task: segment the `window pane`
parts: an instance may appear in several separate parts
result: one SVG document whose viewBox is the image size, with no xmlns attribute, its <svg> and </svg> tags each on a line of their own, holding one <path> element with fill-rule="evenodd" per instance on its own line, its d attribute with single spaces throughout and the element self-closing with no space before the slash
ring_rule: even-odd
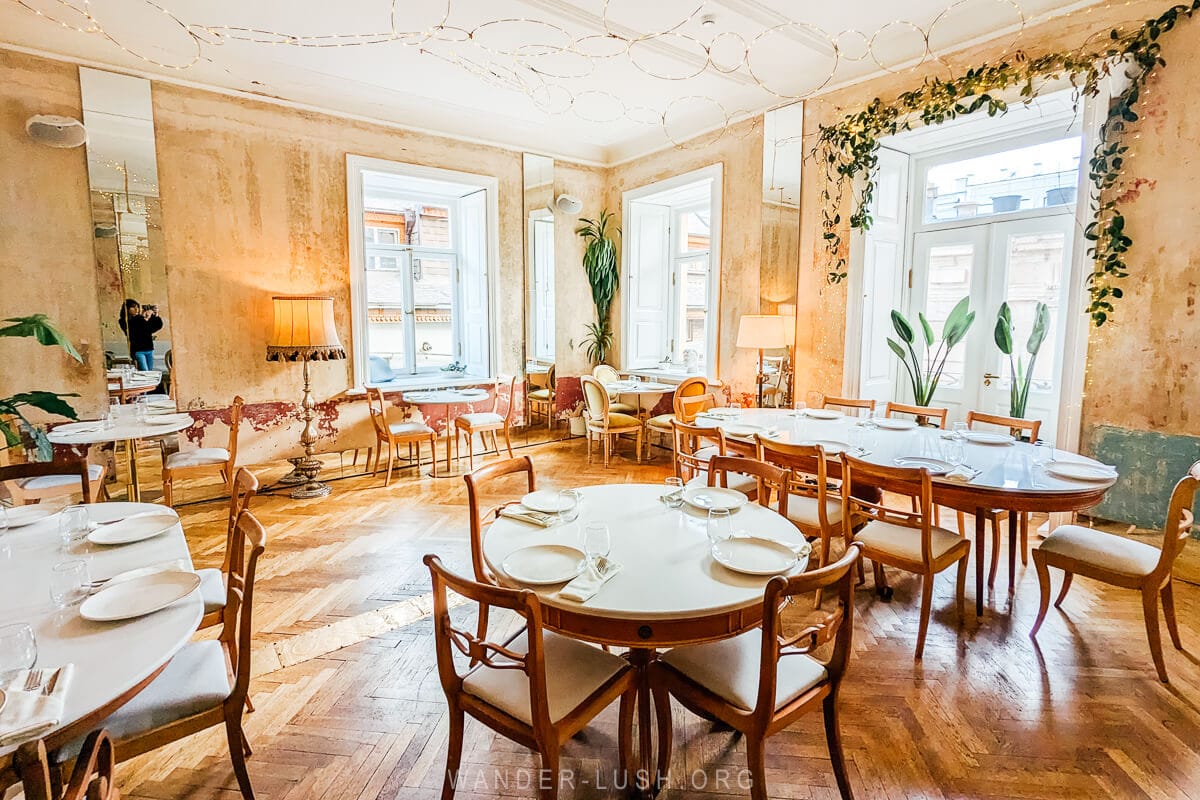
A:
<svg viewBox="0 0 1200 800">
<path fill-rule="evenodd" d="M 375 270 L 368 268 L 366 273 L 368 316 L 368 352 L 371 357 L 379 357 L 385 359 L 392 370 L 398 373 L 406 369 L 403 302 L 403 273 L 393 268 L 389 270 Z"/>
<path fill-rule="evenodd" d="M 412 213 L 416 214 L 416 228 L 413 238 L 413 245 L 430 248 L 451 249 L 450 211 L 447 207 L 423 204 L 413 206 Z"/>
<path fill-rule="evenodd" d="M 691 259 L 680 262 L 679 267 L 680 281 L 684 289 L 679 295 L 681 305 L 680 322 L 680 329 L 677 333 L 677 353 L 681 358 L 688 349 L 696 351 L 701 368 L 707 363 L 707 358 L 708 282 L 708 257 Z"/>
<path fill-rule="evenodd" d="M 1076 136 L 936 166 L 929 169 L 926 176 L 924 219 L 927 223 L 1063 205 L 1075 202 L 1081 151 L 1081 137 Z"/>
<path fill-rule="evenodd" d="M 1061 286 L 1067 242 L 1063 231 L 1009 235 L 1006 245 L 1007 281 L 1005 296 L 1011 310 L 1014 327 L 1014 355 L 1020 354 L 1028 361 L 1025 345 L 1032 329 L 1038 302 L 1046 303 L 1050 316 L 1050 326 L 1035 368 L 1033 388 L 1040 390 L 1051 390 L 1055 377 L 1055 360 L 1052 354 L 1055 347 L 1058 311 L 1061 298 Z M 1000 354 L 997 373 L 1008 377 L 1009 371 L 1007 357 Z"/>
<path fill-rule="evenodd" d="M 416 334 L 416 348 L 415 359 L 418 372 L 433 372 L 455 360 L 453 347 L 452 304 L 452 262 L 448 259 L 423 257 L 413 259 L 414 318 Z"/>
<path fill-rule="evenodd" d="M 708 251 L 711 246 L 711 223 L 709 211 L 703 210 L 684 213 L 680 215 L 681 223 L 680 228 L 680 252 Z"/>
<path fill-rule="evenodd" d="M 933 329 L 935 340 L 940 340 L 945 320 L 956 304 L 970 292 L 973 262 L 975 257 L 974 246 L 968 243 L 945 244 L 930 247 L 928 268 L 929 280 L 925 311 L 925 315 Z M 950 352 L 939 385 L 947 388 L 961 386 L 963 378 L 966 347 L 959 346 Z M 918 320 L 910 320 L 915 326 L 919 326 Z M 916 337 L 922 338 L 919 329 Z"/>
</svg>

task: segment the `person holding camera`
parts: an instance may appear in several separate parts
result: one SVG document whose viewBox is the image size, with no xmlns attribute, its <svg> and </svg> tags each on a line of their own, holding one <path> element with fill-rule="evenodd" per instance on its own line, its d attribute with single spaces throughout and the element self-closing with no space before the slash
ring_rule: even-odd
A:
<svg viewBox="0 0 1200 800">
<path fill-rule="evenodd" d="M 154 368 L 154 334 L 163 328 L 164 324 L 155 305 L 143 305 L 131 298 L 126 300 L 119 318 L 119 325 L 126 334 L 130 349 L 130 354 L 139 370 L 148 371 Z"/>
</svg>

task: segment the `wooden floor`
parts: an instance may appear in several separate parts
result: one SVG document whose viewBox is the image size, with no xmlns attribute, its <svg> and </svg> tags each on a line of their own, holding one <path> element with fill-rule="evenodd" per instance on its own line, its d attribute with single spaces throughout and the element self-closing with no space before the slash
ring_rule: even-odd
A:
<svg viewBox="0 0 1200 800">
<path fill-rule="evenodd" d="M 864 587 L 858 593 L 854 656 L 842 700 L 842 730 L 857 798 L 1200 798 L 1200 664 L 1194 656 L 1168 649 L 1169 688 L 1155 680 L 1136 597 L 1079 579 L 1061 613 L 1052 610 L 1035 647 L 1027 635 L 1037 609 L 1036 573 L 1019 565 L 1017 596 L 988 595 L 984 617 L 959 620 L 953 609 L 953 577 L 937 579 L 934 614 L 923 664 L 911 659 L 918 616 L 914 580 L 895 574 L 895 600 L 885 604 Z M 461 569 L 468 569 L 466 506 L 462 479 L 415 478 L 409 471 L 384 490 L 381 478 L 350 478 L 334 483 L 334 495 L 321 502 L 293 502 L 282 493 L 261 497 L 253 504 L 269 534 L 255 599 L 256 643 L 252 692 L 257 711 L 246 718 L 255 753 L 249 769 L 259 800 L 420 799 L 439 796 L 447 725 L 431 642 L 428 577 L 419 557 L 433 551 Z M 215 729 L 121 766 L 123 795 L 130 798 L 238 798 L 221 731 Z M 748 797 L 741 742 L 676 708 L 672 798 Z M 767 760 L 772 798 L 836 798 L 819 719 L 814 716 L 771 740 Z M 529 753 L 469 721 L 460 798 L 533 797 L 528 781 L 538 765 Z M 659 482 L 667 473 L 667 460 L 640 467 L 622 455 L 608 468 L 585 465 L 581 440 L 528 447 L 545 487 L 632 481 Z M 563 790 L 563 798 L 615 797 L 615 708 L 566 746 L 564 768 L 574 771 L 574 786 Z M 224 502 L 189 504 L 180 510 L 198 567 L 218 564 L 223 540 Z M 1176 591 L 1184 644 L 1200 651 L 1200 588 L 1185 584 Z M 220 486 L 188 483 L 181 492 L 186 501 L 217 494 Z M 1008 585 L 1003 565 L 996 586 Z"/>
</svg>

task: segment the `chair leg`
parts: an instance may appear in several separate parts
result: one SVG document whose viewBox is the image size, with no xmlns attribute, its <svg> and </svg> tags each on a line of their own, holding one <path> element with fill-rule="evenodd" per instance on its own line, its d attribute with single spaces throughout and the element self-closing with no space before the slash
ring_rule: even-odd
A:
<svg viewBox="0 0 1200 800">
<path fill-rule="evenodd" d="M 746 740 L 747 766 L 750 774 L 751 784 L 750 791 L 752 800 L 769 800 L 766 787 L 765 768 L 765 737 L 761 738 L 753 735 L 747 735 Z"/>
<path fill-rule="evenodd" d="M 1030 518 L 1028 513 L 1022 513 L 1020 519 L 1019 532 L 1020 530 L 1020 554 L 1023 568 L 1028 566 L 1028 538 Z"/>
<path fill-rule="evenodd" d="M 544 750 L 540 753 L 541 759 L 541 773 L 539 777 L 540 795 L 543 800 L 557 800 L 560 776 L 559 769 L 559 760 L 558 743 L 544 743 Z"/>
<path fill-rule="evenodd" d="M 1057 598 L 1054 603 L 1054 608 L 1060 608 L 1067 595 L 1073 580 L 1073 573 L 1065 572 L 1063 582 Z"/>
<path fill-rule="evenodd" d="M 1032 555 L 1034 563 L 1038 576 L 1040 591 L 1040 605 L 1038 615 L 1029 634 L 1031 638 L 1035 638 L 1044 620 L 1050 605 L 1050 577 L 1044 554 L 1039 550 L 1035 550 Z"/>
<path fill-rule="evenodd" d="M 395 445 L 389 440 L 386 466 L 385 483 L 385 487 L 389 486 L 392 475 L 393 463 L 395 452 Z"/>
<path fill-rule="evenodd" d="M 608 468 L 610 459 L 611 441 L 611 436 L 607 433 L 603 434 L 604 464 L 605 468 Z"/>
<path fill-rule="evenodd" d="M 442 800 L 452 800 L 455 793 L 463 746 L 464 732 L 464 713 L 452 704 L 449 710 L 449 734 L 447 746 L 447 756 L 442 795 Z"/>
<path fill-rule="evenodd" d="M 823 700 L 823 710 L 824 724 L 828 748 L 836 781 L 842 800 L 853 800 L 853 794 L 848 779 L 843 749 L 840 734 L 837 705 L 837 695 L 834 691 Z"/>
<path fill-rule="evenodd" d="M 469 470 L 473 471 L 474 469 L 473 463 L 474 443 L 473 433 L 468 429 L 466 432 L 466 440 L 468 448 L 469 460 Z"/>
<path fill-rule="evenodd" d="M 1152 656 L 1160 681 L 1164 683 L 1169 683 L 1162 651 L 1158 614 L 1158 593 L 1155 589 L 1147 587 L 1142 590 L 1143 610 L 1148 639 Z"/>
<path fill-rule="evenodd" d="M 670 693 L 665 686 L 661 686 L 656 682 L 651 684 L 651 692 L 655 706 L 658 737 L 658 750 L 654 788 L 659 789 L 664 788 L 669 782 L 671 763 L 673 728 Z M 650 776 L 645 774 L 644 779 L 649 780 Z M 635 698 L 637 693 L 632 693 Z"/>
<path fill-rule="evenodd" d="M 168 472 L 164 470 L 162 478 L 163 494 L 164 504 L 170 507 L 173 507 L 173 476 Z"/>
<path fill-rule="evenodd" d="M 1182 650 L 1183 648 L 1177 624 L 1175 612 L 1175 607 L 1173 595 L 1173 583 L 1170 578 L 1160 591 L 1164 615 L 1173 646 L 1178 650 Z"/>
<path fill-rule="evenodd" d="M 254 800 L 254 794 L 246 767 L 244 746 L 245 742 L 245 735 L 242 729 L 240 719 L 240 708 L 235 711 L 227 710 L 225 716 L 225 723 L 228 746 L 233 767 L 240 791 L 244 800 Z"/>
<path fill-rule="evenodd" d="M 250 696 L 248 692 L 245 697 L 244 702 L 245 708 L 248 713 L 254 713 L 255 709 Z"/>
<path fill-rule="evenodd" d="M 503 429 L 503 433 L 508 454 L 510 459 L 514 457 L 513 452 L 510 436 L 510 432 L 507 426 Z"/>
<path fill-rule="evenodd" d="M 1001 548 L 999 515 L 990 515 L 989 520 L 992 530 L 992 544 L 991 559 L 988 577 L 987 585 L 989 589 L 993 589 L 999 562 L 999 556 Z"/>
<path fill-rule="evenodd" d="M 640 427 L 636 436 L 636 462 L 640 464 L 642 460 L 643 431 Z"/>
<path fill-rule="evenodd" d="M 437 454 L 436 449 L 437 441 L 435 435 L 430 435 L 429 442 L 431 450 L 431 469 L 432 477 L 437 478 Z"/>
<path fill-rule="evenodd" d="M 934 578 L 932 574 L 921 575 L 921 586 L 922 596 L 915 659 L 921 660 L 931 613 Z"/>
<path fill-rule="evenodd" d="M 960 535 L 964 536 L 966 535 L 965 520 L 965 513 L 961 511 L 957 511 L 957 517 L 958 531 Z"/>
<path fill-rule="evenodd" d="M 965 589 L 970 559 L 970 552 L 968 551 L 959 561 L 957 570 L 956 589 L 956 605 L 960 620 L 965 618 Z"/>
<path fill-rule="evenodd" d="M 592 435 L 590 430 L 585 430 L 585 435 L 587 447 L 587 462 L 588 464 L 592 463 Z"/>
</svg>

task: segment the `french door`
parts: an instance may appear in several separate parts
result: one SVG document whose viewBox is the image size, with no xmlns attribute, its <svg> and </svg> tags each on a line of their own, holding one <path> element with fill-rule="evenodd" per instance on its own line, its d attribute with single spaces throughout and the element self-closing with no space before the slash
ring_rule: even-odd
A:
<svg viewBox="0 0 1200 800">
<path fill-rule="evenodd" d="M 1037 302 L 1046 303 L 1050 313 L 1050 328 L 1037 359 L 1025 417 L 1042 420 L 1041 438 L 1053 441 L 1056 433 L 1065 324 L 1065 280 L 1069 273 L 1074 220 L 1066 213 L 920 232 L 914 236 L 912 286 L 906 314 L 915 323 L 917 311 L 923 311 L 938 337 L 948 314 L 961 297 L 969 295 L 977 319 L 965 340 L 950 354 L 933 405 L 949 407 L 951 420 L 962 420 L 971 409 L 1006 415 L 1010 412 L 1010 373 L 1008 360 L 994 342 L 994 328 L 1001 303 L 1008 301 L 1015 326 L 1014 355 L 1029 361 L 1025 348 L 1034 321 Z M 899 396 L 912 396 L 905 388 L 907 377 L 901 370 Z"/>
</svg>

